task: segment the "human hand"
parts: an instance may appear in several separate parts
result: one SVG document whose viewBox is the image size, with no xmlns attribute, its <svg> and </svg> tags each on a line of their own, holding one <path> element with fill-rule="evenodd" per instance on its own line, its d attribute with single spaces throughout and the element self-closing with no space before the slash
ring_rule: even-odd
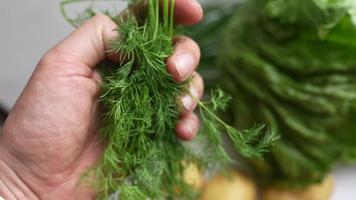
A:
<svg viewBox="0 0 356 200">
<path fill-rule="evenodd" d="M 95 199 L 95 192 L 83 186 L 78 186 L 79 179 L 85 171 L 99 160 L 105 148 L 105 144 L 99 140 L 100 112 L 100 107 L 98 103 L 99 86 L 101 78 L 94 68 L 99 62 L 110 58 L 105 53 L 110 47 L 110 41 L 119 35 L 114 30 L 117 26 L 111 19 L 103 15 L 97 15 L 75 31 L 65 39 L 46 53 L 39 63 L 27 85 L 10 113 L 0 136 L 0 195 L 8 200 L 63 199 Z M 200 58 L 199 47 L 190 38 L 180 36 L 175 39 L 175 53 L 167 61 L 167 69 L 179 83 L 183 81 L 188 77 L 194 75 L 191 87 L 191 93 L 199 98 L 203 95 L 203 81 L 195 71 Z M 188 95 L 181 98 L 186 109 L 177 125 L 176 131 L 178 136 L 185 140 L 190 140 L 196 135 L 199 125 L 199 120 L 193 112 L 196 103 Z M 177 23 L 184 24 L 193 24 L 201 20 L 203 14 L 200 5 L 194 0 L 176 0 L 176 15 Z"/>
</svg>

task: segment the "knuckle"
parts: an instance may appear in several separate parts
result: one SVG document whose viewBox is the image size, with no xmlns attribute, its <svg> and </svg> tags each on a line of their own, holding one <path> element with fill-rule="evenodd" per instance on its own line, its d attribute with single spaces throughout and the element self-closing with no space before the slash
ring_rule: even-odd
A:
<svg viewBox="0 0 356 200">
<path fill-rule="evenodd" d="M 188 36 L 180 35 L 182 36 L 177 36 L 174 41 L 175 41 L 176 44 L 182 46 L 192 46 L 196 48 L 200 48 L 199 47 L 195 41 L 189 37 Z"/>
<path fill-rule="evenodd" d="M 69 66 L 79 66 L 83 65 L 82 63 L 78 62 L 77 56 L 74 56 L 76 55 L 70 53 L 64 49 L 59 47 L 53 47 L 53 48 L 46 52 L 40 60 L 37 66 L 40 69 L 47 69 L 49 70 L 58 69 L 58 67 Z M 61 69 L 71 70 L 74 68 L 68 67 L 66 67 Z"/>
<path fill-rule="evenodd" d="M 197 73 L 195 73 L 194 76 L 194 85 L 196 88 L 197 92 L 200 98 L 203 95 L 204 91 L 204 81 L 201 75 Z"/>
<path fill-rule="evenodd" d="M 192 39 L 189 37 L 181 35 L 182 36 L 177 36 L 174 38 L 174 42 L 177 49 L 183 49 L 183 50 L 192 52 L 195 56 L 197 60 L 200 60 L 201 52 L 200 46 Z"/>
<path fill-rule="evenodd" d="M 191 114 L 191 119 L 196 123 L 200 122 L 199 121 L 199 117 L 194 113 Z"/>
<path fill-rule="evenodd" d="M 94 26 L 99 28 L 100 29 L 105 29 L 102 27 L 116 27 L 116 23 L 108 16 L 104 14 L 98 13 L 100 14 L 96 14 L 92 19 L 92 24 L 93 22 Z"/>
<path fill-rule="evenodd" d="M 44 54 L 40 60 L 40 65 L 43 64 L 45 64 L 53 62 L 59 58 L 63 53 L 57 48 L 55 47 L 49 50 Z"/>
<path fill-rule="evenodd" d="M 178 35 L 173 38 L 174 43 L 181 44 L 179 43 L 184 43 L 184 41 L 189 40 L 191 39 L 187 36 L 183 35 Z"/>
<path fill-rule="evenodd" d="M 46 52 L 43 56 L 40 61 L 40 63 L 47 64 L 47 63 L 60 62 L 58 61 L 65 62 L 70 62 L 73 60 L 71 56 L 63 49 L 58 47 L 53 47 L 53 48 Z"/>
<path fill-rule="evenodd" d="M 92 19 L 95 21 L 102 22 L 111 21 L 110 17 L 107 16 L 107 15 L 100 13 L 96 14 Z"/>
<path fill-rule="evenodd" d="M 204 86 L 204 82 L 203 78 L 199 73 L 195 73 L 194 78 L 195 78 L 195 82 L 198 86 L 202 88 Z"/>
</svg>

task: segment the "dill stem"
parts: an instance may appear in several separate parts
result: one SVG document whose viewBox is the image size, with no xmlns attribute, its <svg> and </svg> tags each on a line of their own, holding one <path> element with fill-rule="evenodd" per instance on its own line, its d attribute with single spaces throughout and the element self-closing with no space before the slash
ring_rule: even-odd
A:
<svg viewBox="0 0 356 200">
<path fill-rule="evenodd" d="M 229 129 L 230 126 L 227 124 L 220 118 L 210 109 L 201 101 L 195 97 L 191 94 L 190 95 L 193 99 L 193 100 L 197 102 L 200 108 L 203 109 L 212 117 L 226 129 Z M 245 141 L 240 131 L 236 131 L 238 134 L 240 138 L 241 142 Z M 230 138 L 233 138 L 233 136 L 231 132 L 230 131 L 226 131 Z"/>
<path fill-rule="evenodd" d="M 73 22 L 73 21 L 68 15 L 66 11 L 65 6 L 71 4 L 80 2 L 85 1 L 83 0 L 65 0 L 60 3 L 60 10 L 62 15 L 65 19 L 67 21 L 74 27 L 78 26 Z M 84 0 L 86 1 L 90 1 L 91 0 Z"/>
<path fill-rule="evenodd" d="M 96 1 L 101 1 L 105 2 L 110 1 L 117 1 L 115 0 L 62 0 L 64 1 L 60 2 L 60 11 L 62 15 L 65 19 L 67 21 L 74 27 L 77 27 L 77 25 L 74 20 L 70 18 L 67 13 L 65 7 L 67 5 L 74 4 L 82 2 L 90 2 L 94 3 Z"/>
<path fill-rule="evenodd" d="M 155 3 L 154 8 L 155 6 L 155 15 L 154 17 L 155 21 L 154 25 L 155 23 L 154 36 L 153 34 L 153 39 L 156 39 L 159 27 L 159 9 L 160 11 L 159 5 L 159 1 L 154 1 Z"/>
<path fill-rule="evenodd" d="M 200 107 L 202 108 L 211 116 L 221 124 L 226 127 L 228 127 L 228 125 L 217 116 L 207 107 L 206 107 L 204 103 L 197 99 L 198 98 L 193 97 Z"/>
<path fill-rule="evenodd" d="M 171 3 L 170 16 L 171 14 L 170 19 L 170 36 L 173 36 L 174 30 L 174 10 L 175 0 L 171 0 Z"/>
<path fill-rule="evenodd" d="M 163 4 L 163 17 L 164 27 L 168 29 L 169 27 L 170 29 L 169 21 L 170 23 L 169 14 L 169 3 L 168 5 L 167 1 L 165 1 L 161 4 Z"/>
</svg>

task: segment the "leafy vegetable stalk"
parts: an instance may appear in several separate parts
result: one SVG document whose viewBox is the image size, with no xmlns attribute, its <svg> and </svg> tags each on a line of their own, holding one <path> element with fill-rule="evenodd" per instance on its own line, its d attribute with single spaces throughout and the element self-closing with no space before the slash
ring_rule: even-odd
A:
<svg viewBox="0 0 356 200">
<path fill-rule="evenodd" d="M 264 161 L 250 160 L 261 180 L 271 184 L 276 184 L 301 187 L 319 181 L 339 162 L 354 162 L 356 158 L 356 47 L 356 5 L 354 0 L 248 0 L 223 7 L 219 5 L 206 8 L 206 21 L 189 30 L 203 49 L 202 74 L 210 79 L 212 84 L 220 84 L 232 97 L 232 108 L 225 114 L 236 127 L 249 127 L 257 121 L 265 121 L 281 134 L 281 139 L 271 149 Z"/>
<path fill-rule="evenodd" d="M 201 101 L 196 99 L 202 120 L 202 130 L 200 134 L 201 152 L 197 152 L 176 137 L 174 130 L 182 109 L 177 99 L 184 93 L 189 93 L 188 88 L 189 81 L 182 84 L 176 83 L 173 78 L 166 70 L 165 59 L 173 53 L 172 39 L 175 33 L 174 26 L 174 0 L 148 0 L 146 1 L 135 1 L 119 20 L 118 30 L 120 37 L 113 41 L 110 53 L 119 54 L 121 63 L 109 68 L 106 63 L 101 64 L 103 75 L 102 94 L 100 99 L 105 108 L 103 126 L 100 132 L 103 139 L 107 140 L 107 148 L 100 163 L 87 173 L 87 182 L 93 175 L 96 179 L 91 183 L 99 193 L 99 199 L 105 199 L 113 192 L 120 190 L 120 196 L 122 200 L 156 199 L 194 199 L 195 194 L 190 186 L 185 183 L 182 174 L 187 162 L 196 164 L 200 167 L 206 169 L 216 165 L 221 165 L 230 161 L 222 145 L 221 132 L 227 132 L 234 144 L 236 151 L 247 157 L 259 157 L 276 138 L 265 126 L 257 126 L 250 130 L 241 132 L 228 125 L 217 116 L 216 111 L 225 109 L 230 98 L 221 90 L 212 91 L 210 101 Z M 134 12 L 138 6 L 147 10 L 147 16 L 143 17 Z M 61 5 L 68 4 L 68 1 Z"/>
</svg>

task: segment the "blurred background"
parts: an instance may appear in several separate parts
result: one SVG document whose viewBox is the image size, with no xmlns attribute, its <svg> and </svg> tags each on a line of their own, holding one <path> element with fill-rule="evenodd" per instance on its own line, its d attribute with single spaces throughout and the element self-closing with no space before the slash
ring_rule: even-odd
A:
<svg viewBox="0 0 356 200">
<path fill-rule="evenodd" d="M 0 9 L 0 23 L 1 27 L 0 36 L 0 130 L 1 128 L 1 123 L 6 116 L 6 112 L 11 109 L 24 87 L 41 56 L 52 46 L 69 34 L 73 29 L 63 18 L 60 12 L 59 7 L 60 0 L 52 0 L 48 1 L 38 0 L 8 0 L 1 2 Z M 351 167 L 341 166 L 335 172 L 336 180 L 336 184 L 331 200 L 354 200 L 356 197 L 356 167 Z M 118 11 L 125 6 L 124 2 L 117 1 L 115 4 Z M 207 1 L 201 1 L 204 3 Z"/>
</svg>

